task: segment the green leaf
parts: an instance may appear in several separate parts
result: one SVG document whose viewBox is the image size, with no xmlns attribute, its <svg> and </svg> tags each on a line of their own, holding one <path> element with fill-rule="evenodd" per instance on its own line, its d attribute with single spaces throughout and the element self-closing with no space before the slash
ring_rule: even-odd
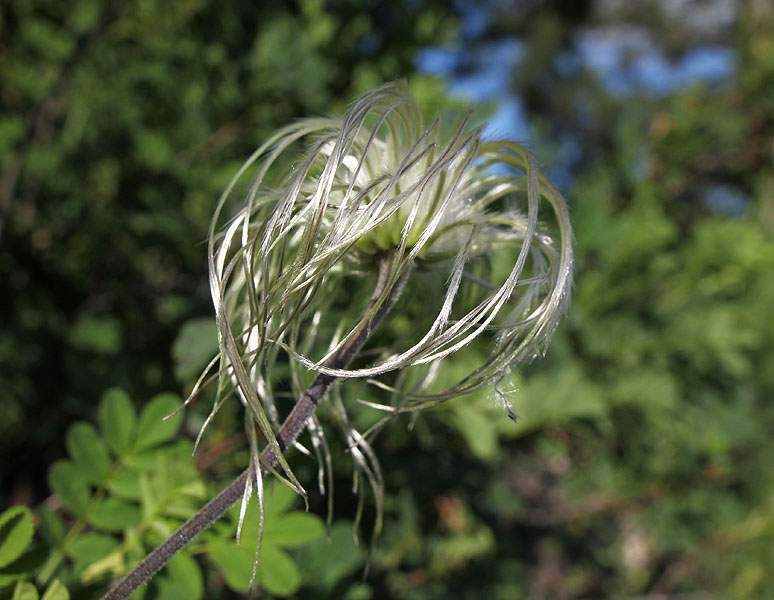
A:
<svg viewBox="0 0 774 600">
<path fill-rule="evenodd" d="M 48 476 L 50 487 L 58 496 L 64 507 L 77 516 L 81 515 L 87 510 L 91 495 L 87 478 L 71 461 L 59 460 L 50 468 Z"/>
<path fill-rule="evenodd" d="M 149 519 L 156 511 L 156 496 L 153 492 L 151 481 L 147 473 L 141 473 L 139 477 L 140 506 L 143 519 Z"/>
<path fill-rule="evenodd" d="M 197 377 L 203 369 L 218 351 L 218 342 L 217 327 L 213 318 L 199 318 L 190 320 L 183 324 L 178 335 L 173 344 L 172 355 L 175 366 L 175 374 L 178 379 L 185 382 Z"/>
<path fill-rule="evenodd" d="M 24 129 L 24 123 L 19 115 L 9 115 L 7 114 L 0 117 L 0 159 L 9 150 L 13 147 L 17 140 L 23 135 Z"/>
<path fill-rule="evenodd" d="M 13 594 L 12 600 L 38 600 L 38 593 L 34 585 L 30 583 L 21 581 L 16 584 Z"/>
<path fill-rule="evenodd" d="M 204 591 L 203 576 L 198 562 L 187 553 L 178 553 L 169 562 L 167 566 L 168 577 L 161 583 L 159 597 L 167 599 L 178 598 L 182 600 L 197 600 L 203 597 Z"/>
<path fill-rule="evenodd" d="M 181 588 L 178 581 L 174 581 L 167 577 L 158 575 L 154 577 L 154 583 L 157 587 L 157 592 L 156 597 L 166 600 L 187 600 L 188 596 L 185 590 Z M 132 600 L 136 600 L 133 597 Z"/>
<path fill-rule="evenodd" d="M 69 427 L 66 436 L 66 445 L 69 453 L 81 472 L 85 474 L 89 481 L 98 486 L 102 485 L 110 473 L 111 462 L 107 447 L 94 427 L 90 423 L 80 422 Z"/>
<path fill-rule="evenodd" d="M 0 568 L 0 588 L 7 586 L 21 579 L 28 579 L 34 574 L 40 571 L 49 556 L 48 548 L 40 544 L 33 544 L 26 549 L 20 556 L 11 563 L 5 566 Z"/>
<path fill-rule="evenodd" d="M 66 529 L 64 523 L 59 515 L 46 505 L 42 505 L 38 510 L 39 532 L 48 544 L 55 547 L 60 545 L 66 534 Z"/>
<path fill-rule="evenodd" d="M 323 535 L 325 531 L 323 521 L 315 515 L 301 512 L 292 512 L 266 524 L 265 535 L 274 543 L 287 548 L 296 548 L 305 545 Z"/>
<path fill-rule="evenodd" d="M 452 409 L 452 420 L 465 439 L 471 450 L 477 457 L 483 460 L 490 460 L 496 457 L 498 449 L 497 417 L 492 418 L 492 415 L 488 415 L 483 407 L 461 401 L 455 403 Z"/>
<path fill-rule="evenodd" d="M 74 50 L 76 45 L 74 37 L 67 31 L 62 28 L 57 27 L 55 23 L 46 19 L 39 18 L 35 19 L 27 18 L 22 21 L 21 32 L 26 43 L 33 47 L 36 53 L 39 52 L 49 60 L 56 62 L 64 61 Z"/>
<path fill-rule="evenodd" d="M 123 340 L 123 330 L 121 322 L 116 317 L 104 316 L 87 316 L 82 318 L 73 325 L 69 334 L 69 341 L 72 346 L 79 350 L 105 355 L 114 355 L 120 350 Z"/>
<path fill-rule="evenodd" d="M 343 600 L 371 600 L 373 597 L 373 590 L 368 584 L 360 583 L 361 584 L 356 584 L 350 588 L 346 593 Z"/>
<path fill-rule="evenodd" d="M 592 381 L 576 366 L 571 365 L 565 368 L 558 368 L 547 374 L 534 375 L 523 383 L 523 398 L 519 403 L 520 421 L 507 429 L 519 436 L 538 428 L 567 422 L 577 419 L 589 419 L 603 421 L 609 409 L 606 398 L 597 385 Z"/>
<path fill-rule="evenodd" d="M 160 133 L 149 130 L 141 130 L 135 133 L 135 141 L 137 153 L 140 160 L 150 167 L 157 169 L 165 166 L 174 158 L 174 151 L 169 142 L 168 138 Z"/>
<path fill-rule="evenodd" d="M 261 550 L 257 576 L 259 583 L 271 593 L 278 596 L 286 596 L 293 593 L 299 587 L 301 579 L 299 571 L 292 559 L 279 547 L 279 543 L 294 547 L 302 545 L 322 535 L 324 528 L 321 521 L 312 515 L 296 512 L 281 516 L 277 514 L 288 507 L 295 496 L 293 491 L 281 485 L 275 485 L 267 495 L 266 517 L 267 521 Z M 226 542 L 221 539 L 213 539 L 208 548 L 208 552 L 231 589 L 243 592 L 248 588 L 255 558 L 255 545 L 254 536 L 244 535 L 240 545 Z M 244 531 L 253 532 L 253 526 L 257 527 L 257 501 L 253 499 L 248 507 Z M 309 527 L 309 532 L 302 531 L 303 527 Z"/>
<path fill-rule="evenodd" d="M 299 563 L 302 567 L 305 581 L 314 582 L 315 587 L 328 591 L 342 578 L 356 569 L 363 563 L 365 553 L 362 547 L 357 545 L 353 538 L 353 523 L 344 521 L 338 521 L 331 526 L 329 536 L 319 538 L 299 553 L 300 557 Z M 337 560 L 331 560 L 332 555 Z"/>
<path fill-rule="evenodd" d="M 121 389 L 115 388 L 109 390 L 103 395 L 99 408 L 99 417 L 100 427 L 105 440 L 110 448 L 116 455 L 120 456 L 130 448 L 135 431 L 136 421 L 136 414 L 129 396 Z"/>
<path fill-rule="evenodd" d="M 182 586 L 180 581 L 170 579 L 169 577 L 161 576 L 157 576 L 153 579 L 156 586 L 157 584 L 157 593 L 152 597 L 167 600 L 187 600 L 191 597 L 186 589 Z M 132 600 L 140 600 L 133 598 L 132 596 Z M 201 599 L 201 596 L 196 597 Z"/>
<path fill-rule="evenodd" d="M 98 529 L 111 532 L 115 532 L 122 531 L 128 527 L 139 524 L 141 520 L 141 513 L 138 506 L 113 497 L 108 497 L 96 508 L 90 516 L 89 522 Z"/>
<path fill-rule="evenodd" d="M 190 443 L 172 444 L 155 453 L 155 460 L 146 469 L 142 469 L 139 478 L 139 498 L 144 516 L 153 515 L 186 519 L 193 515 L 201 506 L 202 502 L 207 496 L 207 491 L 196 470 L 190 455 L 190 450 L 184 455 L 180 455 L 179 450 L 190 448 Z"/>
<path fill-rule="evenodd" d="M 112 494 L 125 499 L 134 500 L 139 500 L 140 496 L 140 478 L 141 470 L 133 468 L 124 468 L 117 473 L 110 481 L 108 488 Z"/>
<path fill-rule="evenodd" d="M 99 17 L 99 5 L 88 2 L 75 2 L 71 7 L 68 19 L 69 24 L 72 31 L 79 34 L 85 33 L 95 26 Z"/>
<path fill-rule="evenodd" d="M 95 532 L 89 532 L 77 538 L 73 543 L 71 547 L 71 554 L 73 559 L 75 572 L 79 574 L 86 568 L 104 558 L 118 546 L 118 542 L 113 537 Z"/>
<path fill-rule="evenodd" d="M 244 593 L 248 591 L 251 576 L 255 557 L 255 549 L 249 549 L 246 544 L 237 545 L 224 539 L 217 538 L 210 541 L 208 545 L 208 554 L 230 588 L 235 591 Z"/>
<path fill-rule="evenodd" d="M 270 593 L 281 597 L 288 596 L 295 592 L 300 585 L 301 579 L 298 568 L 288 554 L 272 544 L 264 544 L 261 551 L 258 573 L 258 579 L 261 585 Z"/>
<path fill-rule="evenodd" d="M 25 506 L 16 506 L 4 511 L 0 516 L 0 568 L 7 565 L 19 557 L 31 542 L 34 530 L 31 512 Z"/>
<path fill-rule="evenodd" d="M 47 589 L 40 600 L 69 600 L 70 596 L 69 592 L 65 586 L 56 578 Z"/>
<path fill-rule="evenodd" d="M 267 530 L 271 529 L 291 506 L 296 497 L 295 492 L 286 485 L 273 482 L 266 488 L 264 512 L 266 526 Z M 257 533 L 259 520 L 259 505 L 258 500 L 253 494 L 249 499 L 243 522 L 243 531 Z M 232 530 L 235 534 L 239 517 L 241 503 L 237 503 L 228 513 L 233 525 Z"/>
<path fill-rule="evenodd" d="M 286 485 L 275 483 L 268 490 L 265 496 L 265 517 L 267 521 L 281 514 L 289 509 L 298 495 L 290 487 Z M 257 513 L 257 498 L 255 502 Z"/>
<path fill-rule="evenodd" d="M 26 157 L 25 166 L 33 176 L 43 178 L 54 177 L 61 172 L 62 164 L 62 153 L 55 143 L 49 145 L 36 147 L 29 150 Z M 80 349 L 87 350 L 94 350 L 88 346 L 91 340 L 84 338 L 76 339 L 73 337 L 70 341 Z M 74 331 L 77 337 L 83 333 L 87 336 L 91 336 L 93 333 L 88 326 L 83 330 Z M 82 347 L 81 342 L 85 342 Z"/>
<path fill-rule="evenodd" d="M 173 438 L 177 432 L 183 415 L 180 413 L 166 420 L 163 419 L 180 407 L 180 400 L 173 394 L 161 394 L 154 397 L 144 408 L 140 416 L 135 447 L 139 450 L 151 447 L 160 444 Z"/>
</svg>

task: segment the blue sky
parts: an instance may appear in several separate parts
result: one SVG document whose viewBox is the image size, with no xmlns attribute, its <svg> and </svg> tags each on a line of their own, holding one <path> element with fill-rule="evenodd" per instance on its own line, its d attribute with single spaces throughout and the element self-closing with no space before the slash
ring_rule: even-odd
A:
<svg viewBox="0 0 774 600">
<path fill-rule="evenodd" d="M 583 68 L 592 72 L 612 95 L 623 96 L 640 93 L 661 97 L 684 87 L 699 83 L 718 84 L 732 76 L 736 68 L 736 58 L 732 48 L 720 45 L 695 47 L 675 60 L 668 59 L 656 45 L 646 30 L 623 27 L 583 31 L 576 36 L 572 50 L 558 57 L 557 67 L 569 75 Z M 527 118 L 520 98 L 512 93 L 510 83 L 512 74 L 524 57 L 524 43 L 515 37 L 484 44 L 469 43 L 486 28 L 486 13 L 468 8 L 464 15 L 462 34 L 464 42 L 454 47 L 428 47 L 419 52 L 416 61 L 421 71 L 447 79 L 449 94 L 478 103 L 495 103 L 498 108 L 490 119 L 485 135 L 526 141 L 530 138 Z"/>
</svg>

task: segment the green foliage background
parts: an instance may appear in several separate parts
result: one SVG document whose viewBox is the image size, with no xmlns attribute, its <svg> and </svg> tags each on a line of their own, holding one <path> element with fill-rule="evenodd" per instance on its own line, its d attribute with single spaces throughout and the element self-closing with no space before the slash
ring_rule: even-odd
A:
<svg viewBox="0 0 774 600">
<path fill-rule="evenodd" d="M 576 233 L 577 273 L 573 304 L 546 357 L 513 377 L 518 423 L 507 420 L 487 394 L 458 399 L 415 420 L 391 423 L 376 441 L 386 480 L 386 525 L 361 582 L 373 507 L 366 504 L 361 546 L 351 543 L 358 498 L 351 494 L 350 461 L 340 445 L 334 447 L 335 501 L 330 535 L 311 536 L 325 516 L 327 500 L 312 494 L 308 523 L 280 497 L 277 526 L 266 537 L 280 581 L 260 580 L 271 595 L 305 598 L 635 598 L 658 593 L 701 598 L 772 598 L 774 591 L 768 572 L 774 563 L 774 326 L 770 316 L 774 295 L 774 13 L 753 2 L 740 15 L 733 42 L 739 61 L 734 79 L 724 87 L 694 86 L 660 99 L 610 96 L 588 72 L 568 78 L 556 70 L 554 58 L 594 12 L 537 2 L 516 16 L 500 15 L 490 35 L 525 34 L 527 57 L 512 83 L 528 101 L 536 154 L 550 166 L 559 130 L 576 134 L 584 152 L 568 195 Z M 416 49 L 457 39 L 459 20 L 440 2 L 393 3 L 305 2 L 287 3 L 9 0 L 0 9 L 0 271 L 5 292 L 0 295 L 0 505 L 28 504 L 0 515 L 0 596 L 59 598 L 64 585 L 73 597 L 96 597 L 125 561 L 132 562 L 239 471 L 248 456 L 235 411 L 221 415 L 192 461 L 189 443 L 206 413 L 206 401 L 141 449 L 142 412 L 189 390 L 211 337 L 204 240 L 214 200 L 236 167 L 269 132 L 293 118 L 342 109 L 357 93 L 386 80 L 408 77 L 421 101 L 432 108 L 450 106 L 439 82 L 413 72 Z M 148 597 L 225 597 L 244 588 L 252 551 L 231 547 L 236 516 L 231 514 L 154 582 Z M 714 213 L 698 201 L 704 188 L 717 183 L 739 188 L 749 200 L 743 215 Z M 180 483 L 168 473 L 185 473 L 188 486 L 171 512 L 149 510 L 155 496 Z M 117 493 L 112 478 L 124 468 L 148 482 L 149 493 Z M 317 473 L 313 460 L 293 456 L 311 490 Z M 108 520 L 98 507 L 107 501 L 123 505 Z M 676 24 L 647 23 L 677 39 Z"/>
</svg>

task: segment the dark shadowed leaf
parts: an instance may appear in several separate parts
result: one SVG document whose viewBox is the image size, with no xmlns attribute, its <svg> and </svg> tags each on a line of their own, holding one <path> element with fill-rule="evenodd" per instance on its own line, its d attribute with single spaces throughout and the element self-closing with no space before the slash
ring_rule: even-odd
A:
<svg viewBox="0 0 774 600">
<path fill-rule="evenodd" d="M 52 546 L 58 546 L 62 541 L 66 534 L 66 530 L 65 525 L 61 517 L 48 506 L 42 505 L 38 510 L 39 532 L 48 544 Z"/>
<path fill-rule="evenodd" d="M 116 532 L 121 531 L 131 526 L 139 524 L 141 517 L 141 513 L 138 506 L 113 497 L 108 497 L 92 512 L 89 518 L 89 522 L 98 529 L 106 531 Z"/>
<path fill-rule="evenodd" d="M 85 512 L 90 499 L 90 489 L 87 478 L 73 462 L 65 460 L 61 460 L 53 464 L 49 471 L 49 485 L 58 496 L 63 505 L 72 513 L 79 516 Z"/>
<path fill-rule="evenodd" d="M 68 430 L 66 436 L 66 444 L 68 451 L 78 468 L 88 479 L 92 483 L 98 486 L 102 485 L 109 475 L 111 463 L 107 447 L 94 427 L 90 423 L 81 422 L 73 424 Z"/>
<path fill-rule="evenodd" d="M 77 321 L 70 331 L 69 341 L 72 346 L 79 350 L 106 355 L 113 355 L 120 351 L 123 340 L 123 329 L 120 321 L 114 317 L 106 316 L 87 316 Z"/>
<path fill-rule="evenodd" d="M 215 322 L 212 318 L 199 318 L 187 321 L 182 327 L 172 347 L 172 355 L 175 365 L 175 374 L 179 380 L 186 382 L 197 377 L 202 370 L 218 351 L 218 341 L 217 328 Z"/>
</svg>

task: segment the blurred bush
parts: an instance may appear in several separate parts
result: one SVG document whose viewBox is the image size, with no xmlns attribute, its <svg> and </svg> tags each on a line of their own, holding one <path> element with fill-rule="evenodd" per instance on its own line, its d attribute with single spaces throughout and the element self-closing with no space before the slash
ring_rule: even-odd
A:
<svg viewBox="0 0 774 600">
<path fill-rule="evenodd" d="M 423 2 L 415 7 L 341 2 L 325 7 L 318 1 L 247 4 L 243 2 L 80 0 L 65 4 L 49 0 L 9 0 L 0 9 L 0 272 L 7 293 L 0 294 L 0 462 L 2 501 L 16 484 L 21 499 L 30 485 L 41 494 L 44 466 L 62 453 L 63 426 L 75 418 L 90 418 L 102 389 L 119 384 L 138 397 L 177 387 L 169 349 L 182 322 L 211 313 L 203 245 L 214 201 L 235 170 L 268 133 L 296 117 L 318 114 L 346 102 L 370 85 L 410 74 L 417 47 L 451 35 L 455 23 L 438 2 Z"/>
<path fill-rule="evenodd" d="M 774 15 L 765 1 L 746 4 L 733 33 L 738 72 L 722 86 L 691 86 L 662 98 L 612 95 L 587 71 L 566 74 L 556 64 L 580 28 L 598 19 L 597 3 L 536 3 L 500 14 L 480 36 L 488 39 L 516 31 L 525 38 L 525 58 L 513 82 L 531 112 L 536 154 L 549 165 L 568 135 L 580 148 L 569 194 L 577 239 L 578 272 L 572 307 L 545 360 L 526 368 L 502 387 L 512 395 L 520 420 L 512 424 L 487 393 L 462 398 L 416 418 L 388 424 L 376 442 L 386 479 L 386 521 L 365 582 L 360 579 L 369 544 L 354 547 L 348 525 L 358 510 L 345 449 L 334 442 L 335 498 L 331 545 L 321 539 L 292 553 L 300 576 L 297 598 L 528 599 L 673 597 L 767 599 L 774 595 L 768 571 L 774 562 L 774 328 L 770 314 L 774 301 Z M 64 452 L 64 426 L 77 416 L 91 418 L 102 389 L 121 384 L 136 398 L 179 387 L 175 372 L 189 385 L 204 354 L 190 350 L 207 333 L 209 306 L 203 246 L 210 209 L 224 182 L 267 132 L 295 117 L 339 108 L 362 88 L 412 72 L 415 48 L 454 39 L 454 24 L 440 3 L 285 3 L 254 7 L 238 3 L 56 2 L 11 0 L 0 7 L 0 208 L 2 215 L 0 271 L 10 293 L 0 295 L 0 466 L 3 499 L 22 499 L 30 481 L 39 501 L 46 465 Z M 245 462 L 244 441 L 226 414 L 205 441 L 197 462 L 204 480 L 224 480 Z M 646 9 L 640 18 L 677 46 L 687 38 L 676 19 L 660 21 Z M 416 79 L 422 102 L 444 107 L 437 82 Z M 377 397 L 378 391 L 355 383 L 342 388 L 347 399 Z M 228 593 L 214 575 L 207 580 L 209 598 Z M 317 465 L 302 460 L 299 472 L 313 482 Z M 326 499 L 310 495 L 311 510 L 324 515 Z M 358 416 L 365 426 L 376 419 L 365 407 Z M 198 413 L 189 413 L 187 428 L 200 424 Z"/>
<path fill-rule="evenodd" d="M 774 303 L 774 124 L 771 109 L 774 14 L 767 3 L 750 3 L 736 27 L 737 74 L 722 86 L 692 85 L 663 98 L 640 94 L 612 96 L 588 71 L 562 76 L 555 61 L 579 29 L 578 16 L 539 2 L 526 23 L 542 24 L 554 37 L 529 39 L 523 60 L 535 73 L 518 72 L 515 84 L 536 107 L 533 123 L 538 155 L 543 158 L 565 138 L 575 136 L 581 148 L 569 195 L 576 237 L 577 281 L 569 314 L 552 343 L 547 358 L 523 370 L 512 382 L 519 423 L 511 424 L 485 395 L 458 400 L 417 420 L 410 436 L 384 435 L 382 453 L 390 483 L 401 485 L 381 556 L 386 597 L 440 598 L 454 589 L 454 598 L 770 598 L 774 588 L 765 573 L 774 560 L 774 437 L 774 328 L 769 314 Z M 468 541 L 481 526 L 494 533 L 494 543 L 475 546 Z M 433 479 L 397 474 L 405 463 L 433 475 Z M 489 33 L 509 29 L 505 13 Z M 437 557 L 443 556 L 448 571 L 437 571 Z M 424 450 L 421 459 L 413 449 L 417 442 Z M 448 543 L 457 554 L 444 554 Z"/>
</svg>

